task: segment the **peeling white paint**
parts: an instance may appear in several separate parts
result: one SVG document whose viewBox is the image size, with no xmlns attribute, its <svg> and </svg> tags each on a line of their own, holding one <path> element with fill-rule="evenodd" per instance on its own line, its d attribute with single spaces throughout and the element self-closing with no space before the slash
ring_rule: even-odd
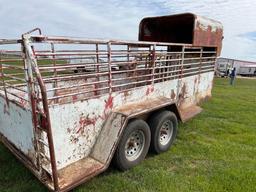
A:
<svg viewBox="0 0 256 192">
<path fill-rule="evenodd" d="M 207 18 L 202 16 L 196 16 L 195 27 L 196 27 L 198 23 L 199 25 L 199 26 L 202 30 L 207 31 L 210 26 L 211 28 L 211 32 L 216 32 L 218 29 L 223 30 L 223 27 L 221 23 L 217 21 L 210 19 Z"/>
<path fill-rule="evenodd" d="M 34 135 L 33 130 L 32 115 L 31 111 L 27 109 L 26 110 L 15 104 L 10 101 L 9 100 L 9 104 L 7 104 L 5 99 L 1 96 L 0 97 L 0 130 L 1 134 L 5 137 L 13 144 L 22 152 L 28 156 L 32 161 L 35 161 L 32 156 L 35 154 L 34 144 L 33 143 Z"/>
</svg>

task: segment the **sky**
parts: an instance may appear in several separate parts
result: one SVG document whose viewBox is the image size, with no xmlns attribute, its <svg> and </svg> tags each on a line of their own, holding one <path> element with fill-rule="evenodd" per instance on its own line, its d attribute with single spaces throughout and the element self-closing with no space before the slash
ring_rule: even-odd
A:
<svg viewBox="0 0 256 192">
<path fill-rule="evenodd" d="M 0 0 L 0 38 L 18 38 L 23 33 L 35 27 L 40 27 L 44 35 L 73 36 L 78 37 L 116 39 L 129 40 L 137 40 L 138 36 L 138 28 L 140 20 L 144 17 L 166 15 L 189 12 L 208 17 L 222 22 L 224 29 L 224 34 L 223 47 L 221 56 L 230 58 L 243 60 L 256 61 L 256 1 L 252 0 L 136 0 L 78 0 L 16 0 L 12 1 L 8 0 Z"/>
</svg>

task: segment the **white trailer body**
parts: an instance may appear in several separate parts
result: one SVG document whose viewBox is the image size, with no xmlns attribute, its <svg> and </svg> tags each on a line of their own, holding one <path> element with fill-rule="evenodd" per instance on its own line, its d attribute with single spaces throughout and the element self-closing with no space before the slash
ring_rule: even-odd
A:
<svg viewBox="0 0 256 192">
<path fill-rule="evenodd" d="M 107 169 L 115 153 L 130 122 L 135 119 L 139 119 L 146 123 L 152 118 L 155 113 L 163 110 L 172 112 L 180 121 L 184 122 L 199 113 L 202 109 L 197 105 L 210 97 L 213 84 L 214 70 L 216 59 L 219 54 L 222 36 L 222 27 L 220 23 L 210 20 L 208 25 L 205 18 L 198 17 L 192 14 L 185 14 L 177 16 L 169 16 L 168 20 L 173 23 L 178 18 L 190 19 L 191 24 L 186 24 L 187 28 L 195 34 L 190 37 L 197 38 L 187 42 L 179 43 L 143 41 L 131 41 L 101 40 L 41 35 L 39 28 L 22 35 L 22 39 L 12 40 L 0 40 L 0 64 L 1 68 L 0 85 L 0 133 L 2 142 L 51 190 L 60 191 L 67 191 Z M 155 22 L 154 17 L 143 21 L 147 22 Z M 154 29 L 148 28 L 152 32 L 150 37 L 154 39 Z M 139 38 L 146 38 L 142 29 Z M 39 35 L 30 35 L 34 31 L 39 31 Z M 155 18 L 161 23 L 162 18 Z M 142 21 L 141 28 L 145 27 Z M 200 42 L 200 33 L 203 37 Z M 208 43 L 211 38 L 212 45 Z M 206 46 L 202 45 L 206 42 Z"/>
<path fill-rule="evenodd" d="M 238 73 L 243 76 L 256 76 L 256 65 L 243 65 L 245 66 L 240 66 L 239 71 Z"/>
</svg>

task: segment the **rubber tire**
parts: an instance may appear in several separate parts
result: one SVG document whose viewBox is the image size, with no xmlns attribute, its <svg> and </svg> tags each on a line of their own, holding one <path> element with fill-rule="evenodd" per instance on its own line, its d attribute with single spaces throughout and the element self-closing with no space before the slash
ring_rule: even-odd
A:
<svg viewBox="0 0 256 192">
<path fill-rule="evenodd" d="M 144 160 L 148 152 L 150 144 L 151 134 L 150 129 L 147 123 L 144 121 L 140 119 L 135 119 L 128 123 L 128 124 L 124 130 L 116 150 L 115 153 L 113 160 L 114 160 L 114 164 L 119 170 L 124 171 L 129 169 L 137 165 L 142 161 Z M 132 132 L 137 130 L 141 130 L 144 134 L 145 138 L 145 144 L 141 154 L 140 155 L 136 160 L 132 161 L 127 160 L 126 156 L 125 155 L 125 145 L 127 140 Z"/>
<path fill-rule="evenodd" d="M 159 154 L 166 151 L 170 148 L 174 141 L 176 137 L 177 133 L 178 123 L 176 115 L 172 112 L 168 111 L 164 110 L 166 111 L 161 111 L 156 113 L 152 115 L 148 121 L 151 131 L 151 141 L 150 150 L 155 153 L 158 154 Z M 165 120 L 171 120 L 173 124 L 173 132 L 172 136 L 170 140 L 166 145 L 162 145 L 159 141 L 159 135 L 160 129 Z"/>
</svg>

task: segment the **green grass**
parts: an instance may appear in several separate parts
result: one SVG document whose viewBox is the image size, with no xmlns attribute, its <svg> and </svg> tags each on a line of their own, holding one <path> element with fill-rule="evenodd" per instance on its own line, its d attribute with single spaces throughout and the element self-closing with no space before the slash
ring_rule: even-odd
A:
<svg viewBox="0 0 256 192">
<path fill-rule="evenodd" d="M 180 124 L 178 136 L 174 145 L 168 152 L 155 156 L 151 154 L 138 166 L 126 172 L 120 172 L 111 167 L 104 173 L 75 189 L 74 192 L 99 191 L 118 191 L 170 191 L 174 192 L 199 191 L 225 191 L 236 192 L 241 191 L 252 192 L 256 192 L 256 80 L 236 79 L 236 86 L 228 86 L 228 79 L 216 79 L 213 91 L 213 98 L 209 101 L 203 104 L 204 111 L 199 116 L 184 124 Z M 14 158 L 6 148 L 0 145 L 0 191 L 16 192 L 17 191 L 46 191 L 46 189 L 25 167 Z"/>
<path fill-rule="evenodd" d="M 0 59 L 6 60 L 10 60 L 7 62 L 2 62 L 2 63 L 7 64 L 11 66 L 22 67 L 24 67 L 24 65 L 23 61 L 20 61 L 21 57 L 15 56 L 11 56 L 11 58 L 5 56 L 1 56 Z M 25 78 L 24 69 L 16 69 L 4 68 L 3 71 L 4 74 L 10 75 L 10 74 L 15 77 L 21 78 L 25 80 Z M 45 65 L 53 65 L 54 61 L 52 59 L 44 58 L 42 59 L 37 61 L 38 66 L 41 67 Z M 53 76 L 54 74 L 54 72 L 45 71 L 41 71 L 41 75 L 44 77 L 49 76 Z M 58 74 L 74 74 L 74 72 L 73 70 L 69 70 L 71 71 L 58 72 Z M 68 61 L 61 60 L 57 60 L 56 62 L 57 66 L 59 64 L 64 64 Z M 10 83 L 12 84 L 16 84 L 23 83 L 23 81 L 17 80 Z M 0 63 L 0 83 L 2 83 L 2 82 L 1 71 L 2 73 L 1 66 L 1 61 Z M 4 77 L 3 79 L 6 80 L 13 80 L 13 78 L 9 77 Z M 9 61 L 12 60 L 14 61 Z"/>
</svg>

